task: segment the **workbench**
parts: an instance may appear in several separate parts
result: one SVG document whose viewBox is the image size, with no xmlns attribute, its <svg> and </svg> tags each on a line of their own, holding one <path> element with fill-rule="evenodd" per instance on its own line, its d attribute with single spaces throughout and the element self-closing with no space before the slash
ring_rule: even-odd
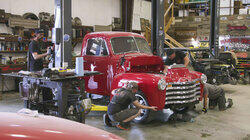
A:
<svg viewBox="0 0 250 140">
<path fill-rule="evenodd" d="M 13 77 L 17 78 L 21 78 L 22 80 L 21 84 L 19 84 L 19 91 L 21 96 L 25 101 L 29 101 L 30 95 L 25 95 L 31 93 L 35 91 L 36 87 L 39 87 L 40 89 L 47 88 L 51 89 L 53 94 L 53 99 L 58 109 L 58 110 L 55 116 L 62 117 L 60 118 L 65 118 L 67 109 L 69 107 L 68 102 L 68 96 L 71 89 L 70 86 L 75 81 L 80 82 L 79 87 L 78 86 L 80 93 L 84 93 L 85 89 L 84 77 L 96 75 L 101 73 L 95 71 L 84 71 L 84 75 L 82 76 L 73 75 L 65 76 L 61 76 L 52 78 L 42 77 L 38 75 L 27 75 L 16 73 L 1 74 L 1 76 Z M 82 119 L 84 120 L 79 120 L 84 123 L 85 118 Z M 85 97 L 82 98 L 86 98 L 86 96 L 87 95 L 83 94 Z M 27 91 L 26 93 L 22 91 Z"/>
</svg>

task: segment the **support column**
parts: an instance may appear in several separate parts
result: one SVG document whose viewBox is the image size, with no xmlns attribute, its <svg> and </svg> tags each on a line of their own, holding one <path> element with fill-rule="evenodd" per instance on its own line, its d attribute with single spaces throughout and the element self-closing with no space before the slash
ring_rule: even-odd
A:
<svg viewBox="0 0 250 140">
<path fill-rule="evenodd" d="M 210 50 L 212 55 L 213 53 L 213 57 L 218 58 L 218 51 L 219 49 L 218 50 L 219 41 L 218 43 L 219 39 L 219 9 L 220 1 L 218 0 L 210 0 L 210 18 L 211 16 L 210 21 Z"/>
<path fill-rule="evenodd" d="M 125 32 L 131 32 L 132 30 L 132 26 L 133 12 L 134 4 L 134 0 L 121 0 L 122 12 L 122 26 Z"/>
<path fill-rule="evenodd" d="M 69 66 L 71 69 L 72 65 L 72 42 L 71 44 L 72 38 L 72 31 L 71 12 L 71 0 L 55 0 L 55 23 L 53 33 L 54 40 L 53 38 L 53 43 L 55 43 L 55 67 L 64 67 Z"/>
<path fill-rule="evenodd" d="M 152 51 L 158 55 L 159 56 L 163 56 L 163 51 L 165 38 L 164 29 L 164 0 L 152 0 L 152 16 L 151 23 L 152 21 L 151 28 L 151 45 Z"/>
</svg>

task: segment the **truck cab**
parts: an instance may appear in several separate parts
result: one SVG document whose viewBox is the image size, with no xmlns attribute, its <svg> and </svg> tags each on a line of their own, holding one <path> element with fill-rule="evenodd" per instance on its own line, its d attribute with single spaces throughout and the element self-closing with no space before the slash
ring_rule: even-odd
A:
<svg viewBox="0 0 250 140">
<path fill-rule="evenodd" d="M 175 109 L 184 108 L 197 103 L 202 99 L 203 83 L 206 82 L 206 76 L 201 73 L 193 71 L 190 71 L 182 65 L 173 65 L 169 67 L 167 73 L 163 73 L 164 65 L 162 58 L 153 54 L 147 42 L 144 37 L 138 34 L 125 32 L 96 32 L 94 33 L 90 33 L 85 36 L 83 40 L 81 57 L 82 56 L 84 60 L 84 70 L 98 71 L 103 74 L 85 78 L 85 85 L 86 91 L 90 93 L 108 96 L 112 98 L 111 91 L 114 89 L 124 87 L 127 83 L 132 81 L 138 83 L 139 91 L 136 96 L 141 104 L 153 106 L 157 106 L 159 110 L 167 108 Z M 135 119 L 136 122 L 144 122 L 150 117 L 150 110 L 143 110 L 141 116 Z"/>
</svg>

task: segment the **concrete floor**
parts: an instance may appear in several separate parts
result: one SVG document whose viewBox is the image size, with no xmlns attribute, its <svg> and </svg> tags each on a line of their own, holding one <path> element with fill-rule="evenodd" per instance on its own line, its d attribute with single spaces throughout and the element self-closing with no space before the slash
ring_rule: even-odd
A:
<svg viewBox="0 0 250 140">
<path fill-rule="evenodd" d="M 118 135 L 126 139 L 133 140 L 151 140 L 174 139 L 179 139 L 183 140 L 190 139 L 194 140 L 199 139 L 237 139 L 250 140 L 250 85 L 221 85 L 227 93 L 226 96 L 232 98 L 234 102 L 234 106 L 226 111 L 221 112 L 217 110 L 210 110 L 205 114 L 201 113 L 191 122 L 164 122 L 157 120 L 149 124 L 144 125 L 136 124 L 132 124 L 132 127 L 130 131 L 122 131 L 115 128 L 105 127 L 102 121 L 102 116 L 103 112 L 93 112 L 89 114 L 86 120 L 86 124 L 99 128 Z M 3 95 L 3 99 L 0 103 L 0 112 L 16 112 L 23 107 L 22 102 L 19 98 L 18 93 L 9 93 Z M 201 104 L 198 104 L 197 110 L 201 111 Z"/>
</svg>

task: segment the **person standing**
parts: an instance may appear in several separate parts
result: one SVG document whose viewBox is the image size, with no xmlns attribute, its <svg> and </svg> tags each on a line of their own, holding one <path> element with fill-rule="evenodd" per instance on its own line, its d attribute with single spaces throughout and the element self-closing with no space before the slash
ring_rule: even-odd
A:
<svg viewBox="0 0 250 140">
<path fill-rule="evenodd" d="M 32 41 L 31 41 L 29 45 L 28 57 L 29 61 L 28 59 L 28 65 L 29 71 L 34 72 L 39 71 L 43 69 L 43 58 L 44 58 L 51 53 L 51 51 L 48 47 L 46 53 L 42 53 L 40 44 L 39 43 L 43 37 L 43 33 L 44 34 L 42 30 L 36 30 L 35 32 L 35 36 Z"/>
<path fill-rule="evenodd" d="M 32 41 L 31 41 L 29 45 L 28 56 L 28 69 L 30 72 L 34 72 L 41 71 L 43 68 L 43 58 L 51 54 L 51 49 L 47 48 L 47 52 L 46 53 L 42 53 L 41 48 L 40 42 L 43 37 L 44 33 L 43 30 L 36 30 L 35 32 L 35 36 Z M 52 100 L 53 96 L 52 97 L 51 90 L 48 88 L 43 88 L 42 91 L 42 95 L 44 103 L 43 106 L 43 112 L 46 114 L 50 113 L 47 107 L 45 102 L 47 102 L 50 100 Z M 24 101 L 24 106 L 28 108 L 32 109 L 34 108 L 32 103 L 27 100 Z"/>
</svg>

